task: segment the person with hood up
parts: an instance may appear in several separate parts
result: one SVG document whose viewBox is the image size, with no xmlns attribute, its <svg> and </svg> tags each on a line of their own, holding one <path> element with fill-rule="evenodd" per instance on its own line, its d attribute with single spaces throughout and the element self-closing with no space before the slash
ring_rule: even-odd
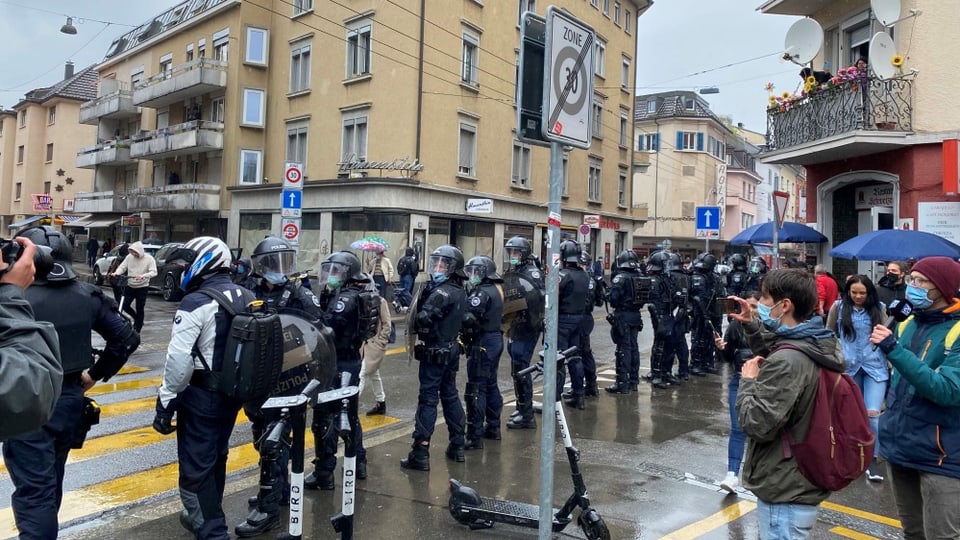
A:
<svg viewBox="0 0 960 540">
<path fill-rule="evenodd" d="M 807 538 L 815 525 L 819 505 L 831 492 L 814 485 L 801 472 L 795 459 L 784 455 L 780 432 L 787 429 L 796 440 L 804 440 L 810 425 L 819 379 L 819 368 L 842 373 L 845 365 L 837 350 L 837 340 L 833 333 L 825 328 L 821 317 L 813 317 L 818 299 L 816 282 L 812 274 L 800 269 L 784 269 L 768 272 L 761 283 L 761 298 L 756 310 L 760 320 L 753 319 L 751 308 L 745 300 L 732 296 L 740 305 L 740 312 L 730 316 L 742 324 L 750 347 L 755 355 L 741 367 L 741 381 L 736 400 L 737 419 L 748 440 L 741 484 L 757 496 L 758 519 L 761 538 Z"/>
<path fill-rule="evenodd" d="M 144 251 L 143 244 L 139 240 L 128 247 L 129 254 L 109 277 L 120 275 L 128 275 L 127 283 L 124 295 L 131 306 L 135 301 L 134 328 L 139 334 L 144 324 L 144 312 L 150 280 L 158 275 L 155 258 Z"/>
</svg>

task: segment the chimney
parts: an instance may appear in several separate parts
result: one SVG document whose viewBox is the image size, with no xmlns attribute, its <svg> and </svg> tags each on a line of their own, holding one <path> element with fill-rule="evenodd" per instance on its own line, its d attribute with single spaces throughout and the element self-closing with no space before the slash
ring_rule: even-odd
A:
<svg viewBox="0 0 960 540">
<path fill-rule="evenodd" d="M 64 80 L 71 79 L 74 75 L 74 65 L 72 61 L 67 61 L 65 65 L 64 76 Z"/>
<path fill-rule="evenodd" d="M 744 126 L 743 122 L 738 122 L 738 128 L 743 129 L 744 127 Z"/>
</svg>

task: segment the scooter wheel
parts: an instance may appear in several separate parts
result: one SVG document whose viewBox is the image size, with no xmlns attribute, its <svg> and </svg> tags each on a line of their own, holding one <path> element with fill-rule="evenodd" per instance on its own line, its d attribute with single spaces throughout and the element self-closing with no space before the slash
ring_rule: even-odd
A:
<svg viewBox="0 0 960 540">
<path fill-rule="evenodd" d="M 598 513 L 591 508 L 586 511 L 581 513 L 578 519 L 578 523 L 588 540 L 611 540 L 610 533 L 605 523 Z"/>
</svg>

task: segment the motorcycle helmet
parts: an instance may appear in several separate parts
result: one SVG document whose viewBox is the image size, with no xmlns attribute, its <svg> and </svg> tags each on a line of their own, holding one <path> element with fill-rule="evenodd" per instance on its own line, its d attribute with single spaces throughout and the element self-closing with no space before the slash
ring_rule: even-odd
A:
<svg viewBox="0 0 960 540">
<path fill-rule="evenodd" d="M 218 238 L 206 236 L 201 236 L 187 242 L 182 249 L 192 251 L 193 257 L 189 267 L 184 271 L 181 280 L 181 290 L 189 291 L 200 284 L 202 280 L 214 274 L 222 272 L 229 272 L 233 263 L 233 256 L 228 246 Z"/>
</svg>

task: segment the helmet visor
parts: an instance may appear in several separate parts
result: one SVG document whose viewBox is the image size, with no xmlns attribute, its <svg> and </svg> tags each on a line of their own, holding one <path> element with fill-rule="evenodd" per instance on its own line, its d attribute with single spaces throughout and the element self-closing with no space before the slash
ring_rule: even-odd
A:
<svg viewBox="0 0 960 540">
<path fill-rule="evenodd" d="M 468 280 L 472 280 L 475 279 L 479 281 L 483 280 L 486 276 L 486 267 L 479 265 L 469 265 L 464 268 L 464 271 Z"/>
<path fill-rule="evenodd" d="M 286 276 L 296 273 L 297 259 L 296 251 L 278 251 L 257 255 L 252 258 L 253 268 L 253 273 L 262 277 L 275 284 L 282 283 Z"/>
<path fill-rule="evenodd" d="M 752 273 L 761 273 L 765 271 L 766 267 L 765 263 L 761 260 L 754 260 L 750 262 L 749 271 Z"/>
<path fill-rule="evenodd" d="M 449 258 L 444 256 L 431 255 L 429 261 L 429 273 L 432 275 L 442 274 L 449 277 L 449 270 L 452 266 Z"/>
<path fill-rule="evenodd" d="M 331 284 L 335 288 L 349 279 L 349 265 L 338 262 L 326 261 L 321 264 L 319 282 L 323 284 Z M 330 278 L 333 278 L 332 283 Z"/>
</svg>

